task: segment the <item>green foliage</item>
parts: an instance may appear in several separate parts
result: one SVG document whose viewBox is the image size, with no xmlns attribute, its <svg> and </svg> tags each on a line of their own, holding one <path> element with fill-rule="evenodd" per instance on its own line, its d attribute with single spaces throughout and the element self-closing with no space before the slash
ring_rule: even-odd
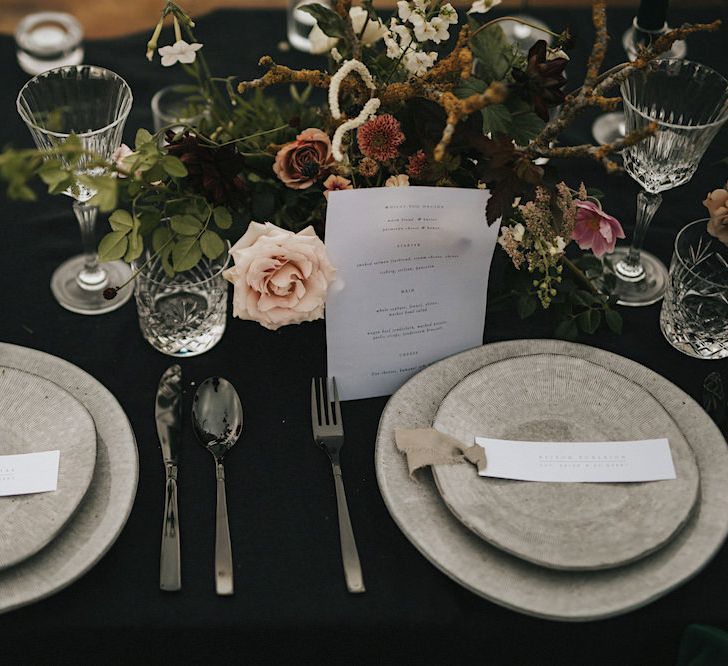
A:
<svg viewBox="0 0 728 666">
<path fill-rule="evenodd" d="M 344 38 L 345 34 L 344 23 L 342 19 L 336 12 L 325 6 L 320 4 L 307 4 L 302 6 L 298 7 L 298 11 L 302 11 L 309 14 L 315 18 L 319 26 L 324 33 L 330 37 L 339 38 Z"/>
</svg>

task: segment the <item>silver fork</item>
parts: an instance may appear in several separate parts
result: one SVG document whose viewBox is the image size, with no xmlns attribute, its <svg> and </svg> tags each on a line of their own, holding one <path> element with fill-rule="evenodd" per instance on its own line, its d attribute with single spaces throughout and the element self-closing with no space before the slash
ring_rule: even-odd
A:
<svg viewBox="0 0 728 666">
<path fill-rule="evenodd" d="M 334 477 L 336 492 L 341 551 L 347 589 L 351 593 L 360 593 L 365 592 L 361 567 L 348 510 L 339 458 L 340 451 L 344 443 L 344 434 L 338 393 L 335 378 L 331 379 L 333 394 L 333 401 L 327 383 L 322 378 L 313 378 L 311 386 L 311 414 L 313 437 L 315 441 L 327 454 L 331 463 Z"/>
</svg>

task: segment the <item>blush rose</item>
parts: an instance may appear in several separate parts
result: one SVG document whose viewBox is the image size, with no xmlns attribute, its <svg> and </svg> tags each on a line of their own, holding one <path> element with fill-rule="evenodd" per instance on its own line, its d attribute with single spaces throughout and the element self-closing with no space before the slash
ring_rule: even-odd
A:
<svg viewBox="0 0 728 666">
<path fill-rule="evenodd" d="M 613 253 L 617 239 L 624 239 L 625 235 L 620 223 L 612 216 L 607 214 L 596 204 L 591 201 L 577 200 L 575 203 L 577 207 L 576 222 L 572 233 L 572 237 L 581 249 L 591 249 L 595 256 L 600 257 L 607 253 Z"/>
<path fill-rule="evenodd" d="M 336 271 L 330 262 L 324 245 L 310 226 L 297 233 L 282 229 L 270 223 L 262 224 L 251 222 L 246 232 L 230 250 L 235 265 L 224 271 L 223 276 L 234 285 L 233 304 L 233 317 L 256 321 L 268 329 L 275 330 L 282 326 L 322 318 L 327 291 Z"/>
</svg>

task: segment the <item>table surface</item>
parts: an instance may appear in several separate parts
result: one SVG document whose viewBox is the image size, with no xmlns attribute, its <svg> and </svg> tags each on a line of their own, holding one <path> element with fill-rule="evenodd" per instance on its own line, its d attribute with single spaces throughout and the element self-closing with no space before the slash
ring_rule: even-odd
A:
<svg viewBox="0 0 728 666">
<path fill-rule="evenodd" d="M 0 231 L 0 340 L 36 348 L 66 359 L 92 374 L 116 395 L 131 420 L 139 445 L 140 474 L 137 498 L 126 528 L 104 559 L 78 582 L 51 598 L 0 617 L 4 656 L 49 661 L 66 658 L 119 662 L 163 656 L 191 661 L 248 657 L 256 661 L 434 661 L 480 656 L 490 663 L 672 664 L 683 629 L 695 621 L 728 629 L 728 548 L 724 548 L 698 577 L 642 610 L 609 620 L 579 624 L 544 621 L 515 613 L 471 594 L 437 570 L 418 553 L 391 520 L 377 488 L 373 457 L 377 426 L 386 398 L 344 403 L 343 414 L 347 436 L 342 465 L 367 587 L 366 595 L 347 595 L 340 560 L 334 488 L 328 461 L 310 440 L 309 379 L 325 369 L 324 324 L 318 321 L 271 332 L 251 322 L 230 321 L 224 339 L 209 353 L 182 362 L 189 404 L 192 383 L 218 373 L 233 381 L 242 396 L 246 415 L 243 437 L 227 462 L 228 498 L 237 590 L 233 598 L 216 598 L 213 583 L 213 561 L 215 484 L 212 458 L 196 443 L 188 421 L 185 427 L 179 487 L 182 545 L 183 591 L 165 595 L 157 587 L 164 476 L 152 414 L 157 379 L 172 360 L 149 347 L 140 335 L 133 303 L 101 317 L 83 317 L 63 310 L 53 301 L 48 284 L 54 268 L 79 249 L 78 229 L 68 199 L 43 196 L 34 204 L 3 201 Z M 280 11 L 221 11 L 200 20 L 198 33 L 215 72 L 254 77 L 258 57 L 269 51 L 280 63 L 315 64 L 314 58 L 276 51 L 285 31 Z M 605 332 L 587 342 L 624 355 L 662 374 L 699 400 L 703 378 L 710 370 L 728 371 L 728 361 L 708 362 L 691 359 L 670 348 L 658 330 L 659 305 L 624 312 L 625 331 L 621 338 Z M 145 34 L 112 41 L 89 42 L 86 61 L 112 68 L 130 82 L 136 99 L 125 133 L 129 142 L 138 126 L 151 126 L 149 99 L 157 89 L 184 76 L 144 60 Z M 728 132 L 720 133 L 691 183 L 666 194 L 646 245 L 668 262 L 676 229 L 703 215 L 702 198 L 726 179 L 726 167 L 715 163 L 728 154 Z M 631 227 L 637 185 L 626 176 L 606 176 L 599 165 L 576 161 L 558 166 L 571 185 L 581 180 L 606 192 L 605 208 Z M 14 98 L 26 77 L 15 65 L 13 40 L 3 36 L 0 40 L 0 145 L 28 146 L 31 139 L 15 113 Z M 550 336 L 551 326 L 543 319 L 520 320 L 510 313 L 489 313 L 485 341 Z M 580 41 L 568 76 L 579 82 L 591 35 L 588 11 L 534 11 L 554 27 L 570 23 Z M 690 57 L 725 68 L 728 45 L 723 34 L 696 37 L 689 44 Z M 630 11 L 611 12 L 609 65 L 621 60 L 620 36 L 631 20 Z M 674 12 L 673 21 L 715 19 L 717 9 Z M 586 115 L 568 132 L 570 141 L 586 140 L 593 116 Z"/>
</svg>

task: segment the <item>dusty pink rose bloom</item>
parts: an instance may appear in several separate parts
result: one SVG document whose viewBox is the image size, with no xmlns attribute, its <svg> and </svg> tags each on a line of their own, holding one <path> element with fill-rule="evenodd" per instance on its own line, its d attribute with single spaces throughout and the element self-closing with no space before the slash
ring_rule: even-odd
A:
<svg viewBox="0 0 728 666">
<path fill-rule="evenodd" d="M 289 142 L 279 149 L 274 163 L 273 170 L 280 180 L 288 187 L 294 189 L 306 189 L 326 173 L 328 167 L 333 161 L 331 146 L 331 142 L 327 134 L 316 128 L 308 128 L 299 134 L 295 141 Z"/>
<path fill-rule="evenodd" d="M 577 207 L 576 220 L 572 236 L 581 249 L 591 249 L 594 255 L 599 257 L 614 250 L 617 239 L 625 239 L 625 234 L 618 220 L 602 211 L 598 205 L 590 201 L 577 200 L 575 203 Z"/>
<path fill-rule="evenodd" d="M 717 238 L 723 243 L 728 245 L 728 189 L 716 189 L 708 194 L 703 203 L 708 209 L 710 217 L 707 227 L 708 233 Z M 728 182 L 725 187 L 728 188 Z"/>
<path fill-rule="evenodd" d="M 275 330 L 282 326 L 322 318 L 328 286 L 335 276 L 335 270 L 328 258 L 324 244 L 310 226 L 296 234 L 278 227 L 270 223 L 262 224 L 251 222 L 246 232 L 230 251 L 235 265 L 223 272 L 223 276 L 234 285 L 233 304 L 233 315 L 242 319 L 257 321 L 268 329 Z"/>
<path fill-rule="evenodd" d="M 125 164 L 125 158 L 135 154 L 129 146 L 123 143 L 119 147 L 114 150 L 112 154 L 111 159 L 115 166 L 119 169 L 125 170 L 128 168 Z M 122 174 L 118 174 L 118 177 L 124 178 L 126 176 Z"/>
<path fill-rule="evenodd" d="M 349 179 L 336 175 L 332 174 L 324 181 L 323 185 L 325 189 L 323 193 L 328 200 L 328 196 L 331 191 L 353 189 L 351 182 Z"/>
</svg>

